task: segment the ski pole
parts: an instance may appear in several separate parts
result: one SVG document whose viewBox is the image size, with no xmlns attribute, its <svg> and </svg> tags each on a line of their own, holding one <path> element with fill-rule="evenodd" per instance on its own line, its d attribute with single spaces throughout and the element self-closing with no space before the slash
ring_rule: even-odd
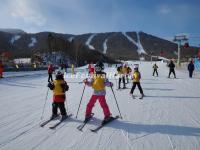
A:
<svg viewBox="0 0 200 150">
<path fill-rule="evenodd" d="M 41 119 L 42 121 L 43 117 L 45 108 L 48 96 L 49 88 L 48 89 L 46 95 L 45 101 L 42 112 Z"/>
<path fill-rule="evenodd" d="M 113 95 L 115 99 L 116 104 L 120 115 L 121 120 L 122 118 L 122 117 L 118 104 L 114 91 L 111 85 L 111 88 Z"/>
<path fill-rule="evenodd" d="M 81 98 L 77 112 L 76 117 L 77 118 L 80 107 L 82 100 L 85 89 L 86 85 L 85 83 L 83 90 Z"/>
</svg>

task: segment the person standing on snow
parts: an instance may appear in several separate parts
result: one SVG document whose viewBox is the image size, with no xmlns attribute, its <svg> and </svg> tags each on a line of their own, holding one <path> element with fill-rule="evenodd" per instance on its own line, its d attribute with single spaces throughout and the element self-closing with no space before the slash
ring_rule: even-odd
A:
<svg viewBox="0 0 200 150">
<path fill-rule="evenodd" d="M 53 78 L 52 75 L 54 71 L 54 68 L 52 64 L 50 63 L 48 66 L 48 82 L 53 82 Z"/>
<path fill-rule="evenodd" d="M 131 74 L 132 70 L 128 65 L 127 69 L 126 80 L 127 78 L 127 83 L 129 83 L 129 77 Z"/>
<path fill-rule="evenodd" d="M 92 62 L 88 65 L 89 75 L 93 75 L 95 70 L 94 65 Z"/>
<path fill-rule="evenodd" d="M 137 64 L 134 65 L 134 70 L 132 78 L 133 80 L 133 85 L 131 89 L 130 93 L 132 96 L 135 89 L 136 85 L 138 86 L 141 96 L 142 99 L 144 95 L 140 82 L 141 76 L 141 75 L 138 69 L 139 65 Z"/>
<path fill-rule="evenodd" d="M 66 97 L 65 92 L 68 91 L 69 87 L 67 84 L 67 83 L 64 79 L 63 75 L 59 70 L 56 74 L 56 78 L 53 82 L 49 82 L 48 87 L 51 89 L 49 90 L 53 90 L 53 97 L 52 110 L 52 114 L 51 119 L 52 119 L 58 116 L 57 110 L 59 107 L 60 111 L 60 112 L 62 116 L 61 121 L 63 118 L 64 120 L 67 115 L 65 107 L 65 102 L 64 104 Z"/>
<path fill-rule="evenodd" d="M 169 73 L 168 77 L 169 79 L 172 72 L 174 76 L 174 78 L 176 78 L 175 69 L 174 70 L 175 66 L 175 65 L 172 60 L 171 60 L 169 64 L 168 65 L 169 69 Z"/>
<path fill-rule="evenodd" d="M 190 61 L 190 63 L 188 65 L 189 77 L 192 78 L 193 72 L 195 68 L 194 65 L 193 61 Z"/>
<path fill-rule="evenodd" d="M 119 77 L 118 86 L 118 89 L 121 89 L 121 80 L 123 83 L 123 89 L 127 88 L 126 87 L 125 78 L 125 73 L 127 72 L 123 66 L 123 64 L 122 64 L 118 67 L 117 68 L 117 74 L 115 74 L 116 77 L 118 73 Z"/>
<path fill-rule="evenodd" d="M 107 73 L 103 72 L 104 66 L 102 62 L 97 62 L 95 66 L 95 73 L 91 79 L 90 81 L 86 79 L 83 81 L 86 85 L 91 86 L 94 90 L 93 94 L 90 99 L 88 105 L 87 103 L 85 118 L 85 122 L 91 118 L 92 110 L 97 100 L 98 99 L 101 106 L 103 110 L 104 114 L 104 119 L 102 123 L 103 124 L 110 119 L 111 119 L 111 114 L 108 105 L 107 105 L 105 97 L 106 93 L 105 86 L 113 86 L 113 83 L 108 81 L 107 77 L 106 79 L 106 74 Z"/>
<path fill-rule="evenodd" d="M 4 70 L 2 62 L 0 60 L 0 78 L 3 78 L 3 72 Z"/>
<path fill-rule="evenodd" d="M 157 77 L 158 75 L 158 70 L 157 72 L 158 67 L 156 63 L 153 65 L 153 77 L 156 72 Z"/>
</svg>

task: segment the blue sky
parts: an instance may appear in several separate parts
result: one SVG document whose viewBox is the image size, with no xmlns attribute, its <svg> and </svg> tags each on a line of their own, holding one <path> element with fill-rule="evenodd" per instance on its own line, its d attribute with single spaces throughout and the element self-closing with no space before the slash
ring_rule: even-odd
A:
<svg viewBox="0 0 200 150">
<path fill-rule="evenodd" d="M 72 34 L 97 33 L 101 32 L 130 31 L 141 31 L 164 38 L 169 39 L 173 38 L 174 35 L 181 33 L 185 33 L 189 36 L 191 45 L 196 45 L 200 44 L 200 0 L 0 0 L 0 28 L 18 28 L 30 33 L 45 31 L 49 31 Z"/>
</svg>

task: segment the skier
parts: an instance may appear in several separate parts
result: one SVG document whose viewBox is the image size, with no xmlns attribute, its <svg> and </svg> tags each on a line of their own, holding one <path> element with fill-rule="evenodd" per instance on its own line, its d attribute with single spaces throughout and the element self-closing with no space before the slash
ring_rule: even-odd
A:
<svg viewBox="0 0 200 150">
<path fill-rule="evenodd" d="M 172 72 L 174 74 L 174 78 L 176 78 L 175 69 L 174 70 L 175 66 L 175 65 L 172 60 L 171 60 L 169 64 L 168 65 L 169 69 L 169 73 L 168 77 L 169 79 Z"/>
<path fill-rule="evenodd" d="M 54 72 L 54 68 L 52 64 L 50 63 L 48 66 L 48 82 L 53 82 L 52 72 L 53 73 Z"/>
<path fill-rule="evenodd" d="M 153 65 L 153 77 L 156 72 L 157 77 L 158 75 L 158 70 L 157 72 L 158 67 L 156 63 Z"/>
<path fill-rule="evenodd" d="M 193 73 L 194 69 L 194 65 L 193 61 L 190 61 L 190 63 L 188 65 L 189 77 L 192 78 Z"/>
<path fill-rule="evenodd" d="M 103 110 L 104 114 L 104 119 L 102 123 L 103 124 L 110 120 L 112 118 L 108 105 L 107 105 L 105 97 L 106 93 L 105 86 L 113 86 L 113 83 L 108 81 L 107 77 L 106 79 L 106 74 L 107 73 L 103 72 L 104 66 L 102 62 L 97 62 L 95 66 L 95 73 L 91 79 L 92 80 L 87 80 L 86 78 L 83 82 L 87 85 L 92 87 L 94 90 L 93 94 L 90 99 L 88 104 L 87 105 L 85 119 L 84 123 L 85 122 L 86 122 L 90 119 L 92 114 L 92 110 L 94 106 L 94 105 L 97 100 L 98 99 L 101 106 Z"/>
<path fill-rule="evenodd" d="M 89 75 L 93 75 L 95 70 L 94 65 L 92 62 L 88 65 Z"/>
<path fill-rule="evenodd" d="M 125 73 L 127 72 L 123 66 L 123 64 L 122 64 L 118 67 L 117 68 L 117 72 L 119 73 L 116 74 L 114 75 L 117 76 L 117 74 L 119 75 L 118 88 L 119 89 L 121 89 L 121 80 L 123 83 L 123 89 L 127 88 L 126 87 L 125 80 Z"/>
<path fill-rule="evenodd" d="M 134 90 L 136 86 L 137 85 L 139 89 L 141 96 L 142 99 L 144 96 L 144 94 L 142 88 L 140 84 L 141 75 L 138 69 L 139 65 L 137 64 L 134 65 L 134 70 L 132 78 L 133 80 L 133 85 L 131 89 L 130 94 L 133 95 Z"/>
<path fill-rule="evenodd" d="M 127 78 L 127 83 L 129 83 L 129 75 L 131 74 L 132 70 L 128 65 L 127 69 L 126 80 Z"/>
<path fill-rule="evenodd" d="M 0 78 L 3 78 L 3 72 L 4 70 L 2 62 L 0 60 Z"/>
<path fill-rule="evenodd" d="M 71 68 L 72 74 L 75 74 L 74 68 L 74 64 L 71 64 Z"/>
<path fill-rule="evenodd" d="M 49 90 L 53 90 L 53 97 L 52 110 L 52 114 L 51 119 L 52 119 L 58 116 L 57 110 L 59 107 L 62 116 L 61 120 L 65 119 L 67 116 L 67 115 L 65 107 L 65 102 L 64 104 L 66 97 L 65 92 L 68 91 L 69 87 L 67 84 L 67 83 L 64 79 L 63 75 L 59 70 L 56 74 L 56 78 L 53 82 L 49 82 L 48 87 L 51 89 Z"/>
</svg>

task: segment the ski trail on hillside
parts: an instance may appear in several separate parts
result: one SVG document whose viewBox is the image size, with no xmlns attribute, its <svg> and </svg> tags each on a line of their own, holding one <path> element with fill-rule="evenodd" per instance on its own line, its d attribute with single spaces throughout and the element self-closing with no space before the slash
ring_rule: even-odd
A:
<svg viewBox="0 0 200 150">
<path fill-rule="evenodd" d="M 138 32 L 137 35 L 137 41 L 139 42 L 137 42 L 128 35 L 127 36 L 126 32 L 122 32 L 123 35 L 132 43 L 137 46 L 138 50 L 137 48 L 137 51 L 139 55 L 142 54 L 147 54 L 140 42 L 140 37 Z"/>
<path fill-rule="evenodd" d="M 107 47 L 108 49 L 107 44 L 108 39 L 105 39 L 104 43 L 103 44 L 103 54 L 106 54 L 107 52 Z"/>
<path fill-rule="evenodd" d="M 92 34 L 87 40 L 85 44 L 86 45 L 92 50 L 95 50 L 94 45 L 93 47 L 90 43 L 92 40 L 96 35 L 97 34 Z"/>
<path fill-rule="evenodd" d="M 137 32 L 137 36 L 138 44 L 138 50 L 140 51 L 140 55 L 142 52 L 143 54 L 147 54 L 142 45 L 140 41 L 140 37 L 139 32 Z"/>
<path fill-rule="evenodd" d="M 76 37 L 72 36 L 67 39 L 69 40 L 67 41 L 72 42 L 72 40 Z"/>
<path fill-rule="evenodd" d="M 13 43 L 21 38 L 21 36 L 20 35 L 16 35 L 12 37 L 10 41 L 11 44 L 15 44 Z"/>
<path fill-rule="evenodd" d="M 29 43 L 28 47 L 32 47 L 37 43 L 37 39 L 35 37 L 31 37 L 31 43 Z"/>
</svg>

